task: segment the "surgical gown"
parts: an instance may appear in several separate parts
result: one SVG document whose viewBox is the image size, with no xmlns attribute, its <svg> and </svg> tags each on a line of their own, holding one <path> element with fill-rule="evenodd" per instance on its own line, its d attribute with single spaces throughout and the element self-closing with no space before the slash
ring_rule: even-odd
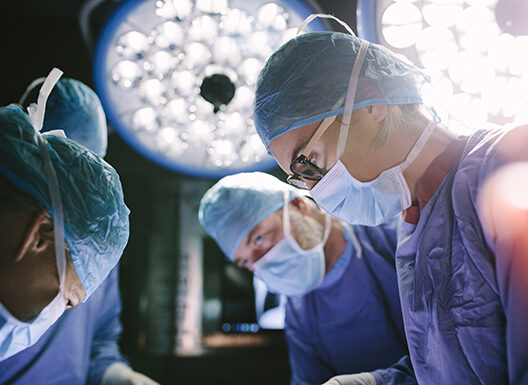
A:
<svg viewBox="0 0 528 385">
<path fill-rule="evenodd" d="M 416 224 L 403 222 L 399 232 L 396 261 L 405 329 L 415 375 L 420 384 L 483 384 L 487 385 L 528 383 L 528 340 L 527 271 L 520 268 L 528 256 L 516 254 L 514 244 L 502 242 L 501 237 L 492 238 L 483 232 L 477 206 L 483 184 L 490 175 L 501 166 L 515 160 L 526 160 L 528 156 L 528 126 L 511 131 L 501 130 L 479 131 L 471 135 L 462 145 L 454 164 L 421 210 Z M 508 141 L 517 144 L 510 148 L 503 145 Z M 519 139 L 511 140 L 514 135 L 519 135 Z"/>
<path fill-rule="evenodd" d="M 321 384 L 334 375 L 355 373 L 389 367 L 407 353 L 394 262 L 396 243 L 395 222 L 377 227 L 354 226 L 354 230 L 362 249 L 361 258 L 357 257 L 357 251 L 350 239 L 350 235 L 344 231 L 347 242 L 346 248 L 334 266 L 325 277 L 321 286 L 301 298 L 288 298 L 286 308 L 285 333 L 289 349 L 290 363 L 292 371 L 291 385 Z M 400 382 L 407 384 L 416 383 L 410 369 L 406 381 Z M 379 384 L 383 383 L 379 374 L 374 374 Z"/>
<path fill-rule="evenodd" d="M 5 360 L 0 363 L 0 384 L 7 385 L 15 384 L 20 385 L 82 385 L 86 384 L 95 385 L 100 384 L 104 371 L 114 362 L 125 362 L 119 351 L 118 342 L 122 328 L 120 320 L 121 304 L 118 285 L 118 271 L 117 266 L 86 302 L 71 310 L 65 312 L 53 326 L 40 338 L 36 344 Z"/>
</svg>

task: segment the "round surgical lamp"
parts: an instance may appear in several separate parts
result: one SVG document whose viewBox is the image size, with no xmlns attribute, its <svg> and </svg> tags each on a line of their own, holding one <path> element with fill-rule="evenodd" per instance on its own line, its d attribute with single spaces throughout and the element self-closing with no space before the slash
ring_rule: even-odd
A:
<svg viewBox="0 0 528 385">
<path fill-rule="evenodd" d="M 526 121 L 528 116 L 528 31 L 526 21 L 528 17 L 528 7 L 520 0 L 358 0 L 358 29 L 360 37 L 379 43 L 404 56 L 430 75 L 433 83 L 426 103 L 437 107 L 437 112 L 445 120 L 451 118 L 468 126 L 481 128 L 489 123 L 498 124 Z"/>
<path fill-rule="evenodd" d="M 270 54 L 286 41 L 295 36 L 296 29 L 308 15 L 315 11 L 308 3 L 300 0 L 284 0 L 272 2 L 257 0 L 130 0 L 123 3 L 111 16 L 104 27 L 97 44 L 94 67 L 96 88 L 110 122 L 117 132 L 137 151 L 156 163 L 175 171 L 196 176 L 216 178 L 242 171 L 267 170 L 277 165 L 267 153 L 256 132 L 252 118 L 254 93 L 258 74 Z M 310 31 L 327 29 L 321 20 L 309 25 Z"/>
</svg>

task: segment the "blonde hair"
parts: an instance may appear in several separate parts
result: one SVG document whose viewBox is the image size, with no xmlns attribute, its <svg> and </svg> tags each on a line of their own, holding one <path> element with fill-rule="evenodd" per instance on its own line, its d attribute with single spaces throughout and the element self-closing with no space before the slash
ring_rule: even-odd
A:
<svg viewBox="0 0 528 385">
<path fill-rule="evenodd" d="M 379 146 L 385 143 L 390 133 L 391 132 L 399 127 L 414 127 L 423 117 L 423 108 L 421 104 L 404 104 L 400 105 L 386 105 L 387 113 L 382 125 L 381 129 L 374 139 L 372 143 Z"/>
</svg>

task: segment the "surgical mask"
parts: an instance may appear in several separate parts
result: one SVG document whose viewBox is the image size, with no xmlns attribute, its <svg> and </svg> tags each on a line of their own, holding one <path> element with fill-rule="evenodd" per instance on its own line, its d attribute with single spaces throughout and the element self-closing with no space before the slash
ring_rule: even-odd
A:
<svg viewBox="0 0 528 385">
<path fill-rule="evenodd" d="M 411 195 L 405 179 L 402 172 L 414 161 L 425 145 L 434 127 L 434 123 L 429 123 L 411 150 L 405 161 L 400 164 L 382 172 L 376 179 L 368 182 L 360 182 L 351 175 L 340 160 L 345 149 L 359 76 L 369 43 L 362 39 L 359 49 L 349 80 L 344 109 L 336 153 L 337 162 L 310 191 L 312 196 L 319 206 L 333 216 L 352 224 L 376 226 L 392 218 L 411 205 Z"/>
<path fill-rule="evenodd" d="M 64 219 L 59 187 L 56 175 L 50 160 L 45 137 L 41 136 L 40 146 L 43 159 L 45 173 L 50 192 L 53 211 L 55 251 L 59 283 L 59 292 L 51 302 L 32 320 L 28 322 L 21 321 L 14 317 L 0 302 L 0 361 L 6 359 L 23 350 L 35 344 L 38 340 L 55 322 L 66 309 L 66 300 L 64 294 L 65 281 L 66 259 L 64 243 Z M 44 111 L 47 98 L 53 87 L 63 73 L 59 70 L 53 69 L 40 90 L 37 105 L 32 105 L 28 110 L 34 126 L 37 131 L 41 129 L 44 116 Z"/>
<path fill-rule="evenodd" d="M 339 160 L 311 190 L 311 194 L 319 206 L 330 214 L 351 224 L 374 226 L 379 225 L 394 217 L 403 210 L 411 206 L 411 195 L 403 173 L 416 158 L 425 145 L 433 130 L 435 123 L 431 122 L 425 129 L 411 150 L 405 161 L 383 172 L 374 180 L 367 182 L 360 182 L 351 175 L 341 161 Z"/>
<path fill-rule="evenodd" d="M 291 235 L 289 218 L 287 193 L 285 193 L 285 204 L 283 210 L 283 220 L 284 238 L 275 245 L 261 258 L 253 264 L 254 271 L 258 278 L 264 281 L 270 290 L 287 296 L 294 297 L 303 296 L 314 289 L 322 283 L 325 273 L 325 258 L 324 247 L 330 232 L 331 224 L 331 218 L 327 214 L 325 217 L 325 227 L 323 237 L 320 243 L 308 250 L 303 250 Z"/>
</svg>

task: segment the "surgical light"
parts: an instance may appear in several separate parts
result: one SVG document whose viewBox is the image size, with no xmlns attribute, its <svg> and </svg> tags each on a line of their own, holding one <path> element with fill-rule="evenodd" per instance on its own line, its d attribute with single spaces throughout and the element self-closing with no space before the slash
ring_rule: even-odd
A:
<svg viewBox="0 0 528 385">
<path fill-rule="evenodd" d="M 205 177 L 218 177 L 241 171 L 270 169 L 275 166 L 256 133 L 252 119 L 253 99 L 258 74 L 270 54 L 295 34 L 296 29 L 314 10 L 303 0 L 284 0 L 272 2 L 257 0 L 130 0 L 125 2 L 111 15 L 100 36 L 95 57 L 95 84 L 110 122 L 119 134 L 135 149 L 148 158 L 175 171 Z M 326 29 L 320 20 L 309 25 L 312 31 Z"/>
<path fill-rule="evenodd" d="M 497 124 L 526 121 L 528 114 L 528 35 L 525 20 L 528 15 L 528 6 L 516 6 L 521 3 L 505 0 L 358 0 L 358 30 L 361 37 L 379 43 L 404 56 L 430 74 L 433 82 L 429 95 L 428 103 L 438 108 L 437 112 L 449 125 L 450 118 L 467 126 L 478 128 L 490 123 Z"/>
</svg>

